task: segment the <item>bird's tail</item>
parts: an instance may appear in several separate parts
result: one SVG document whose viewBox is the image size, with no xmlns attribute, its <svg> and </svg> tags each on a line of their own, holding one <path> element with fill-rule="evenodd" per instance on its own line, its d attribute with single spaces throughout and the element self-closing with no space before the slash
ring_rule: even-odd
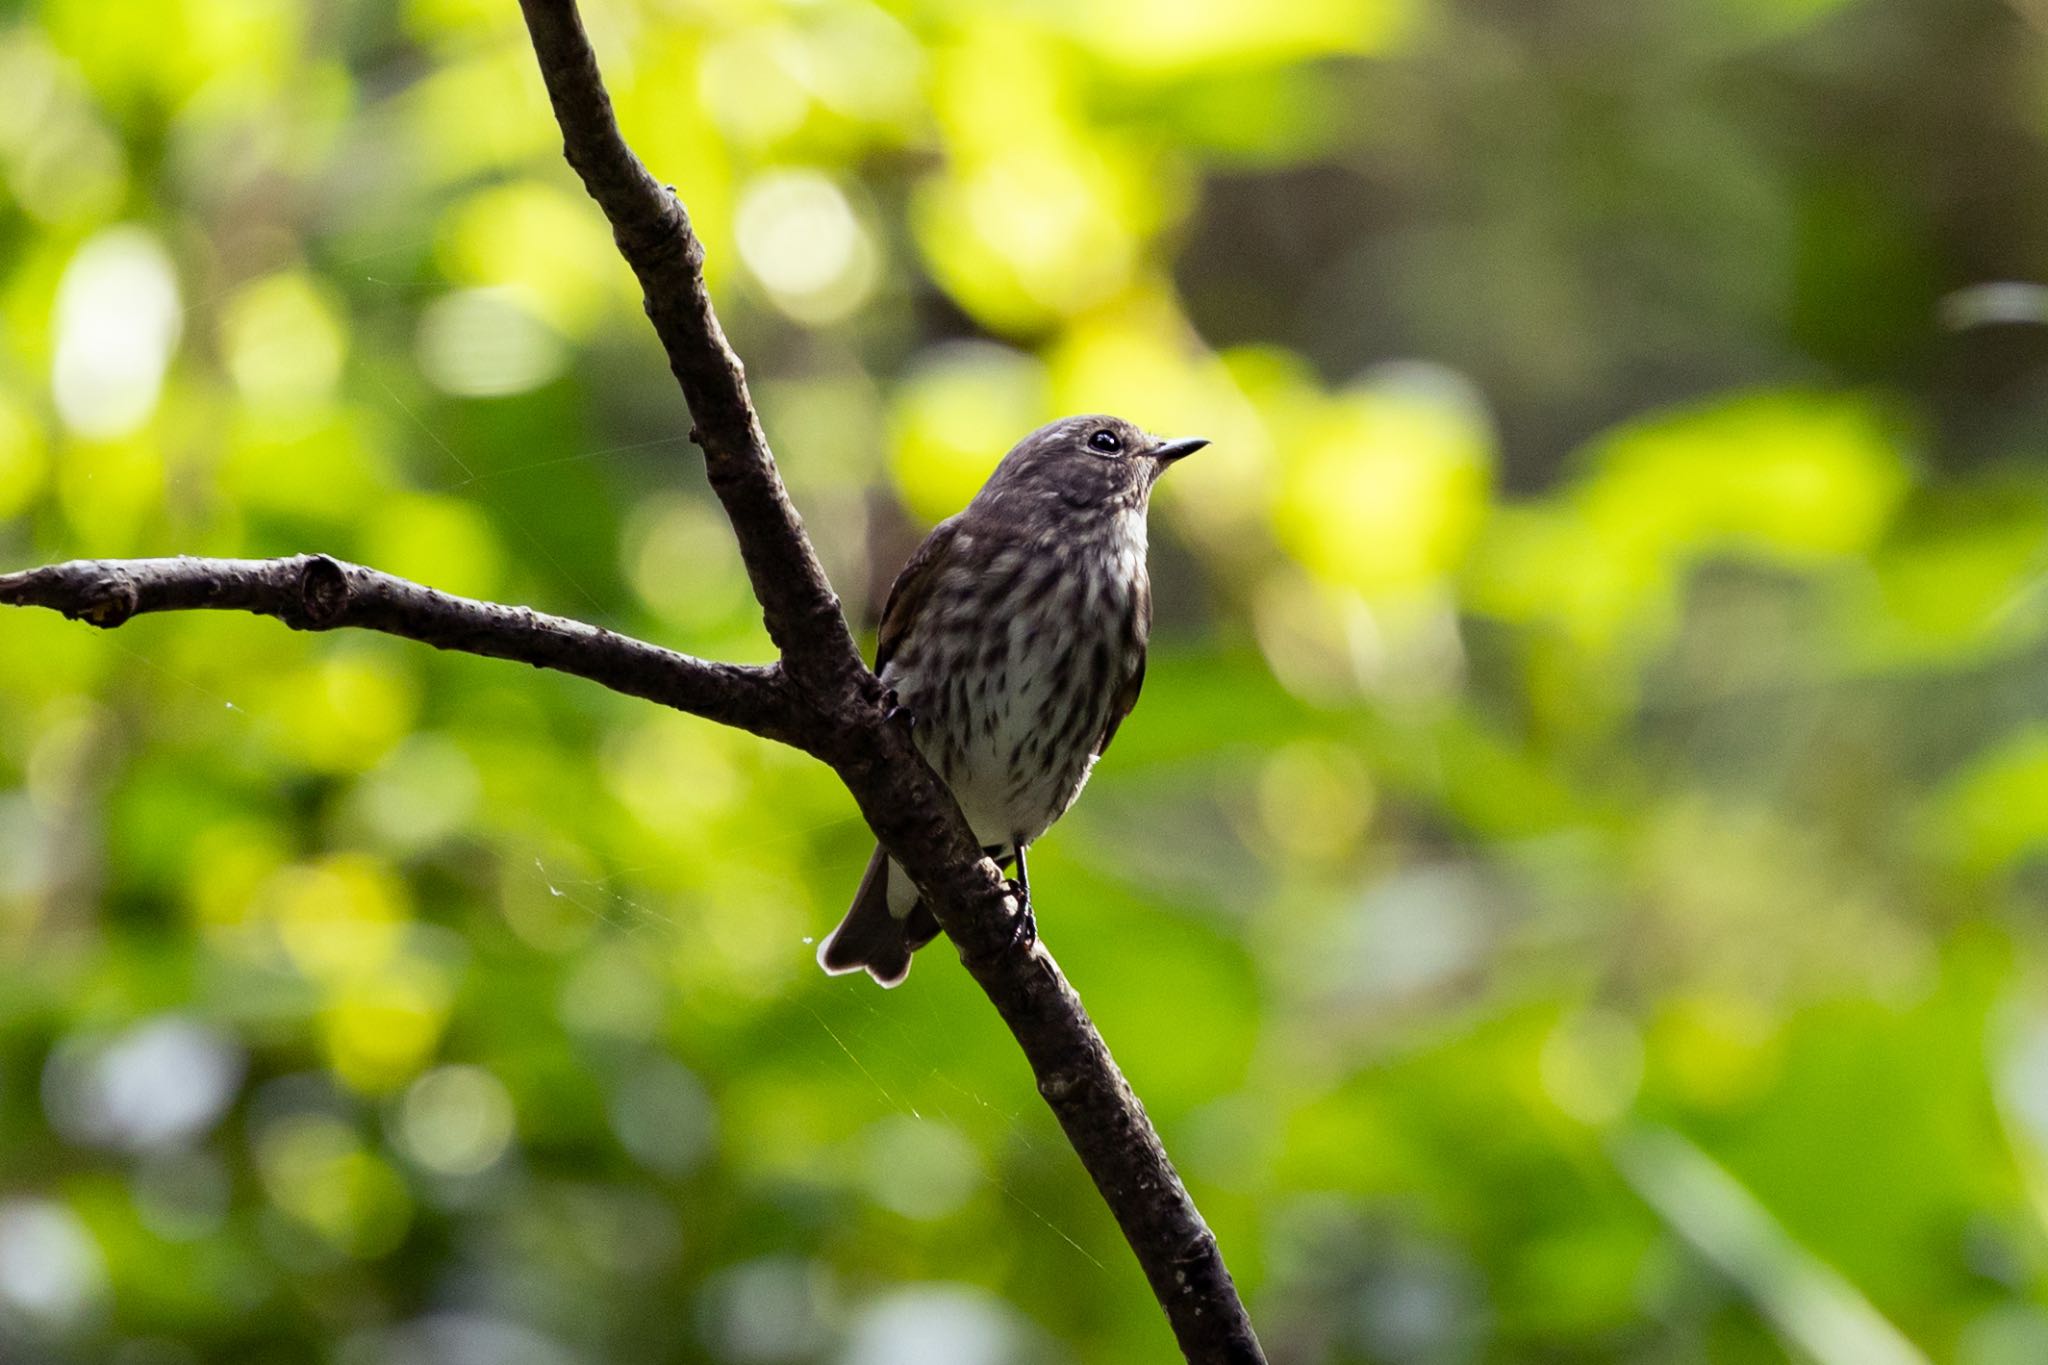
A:
<svg viewBox="0 0 2048 1365">
<path fill-rule="evenodd" d="M 899 885 L 892 899 L 891 880 L 904 881 L 879 845 L 871 858 L 851 906 L 836 929 L 821 943 L 816 958 L 827 974 L 844 974 L 863 968 L 882 987 L 895 987 L 907 977 L 912 953 L 935 936 L 939 928 L 910 885 Z M 892 907 L 892 900 L 905 903 L 900 911 Z"/>
</svg>

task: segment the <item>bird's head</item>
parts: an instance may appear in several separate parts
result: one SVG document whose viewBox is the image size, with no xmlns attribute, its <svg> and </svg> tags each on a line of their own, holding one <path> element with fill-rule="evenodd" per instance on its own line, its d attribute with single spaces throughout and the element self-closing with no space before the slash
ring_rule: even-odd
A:
<svg viewBox="0 0 2048 1365">
<path fill-rule="evenodd" d="M 1203 437 L 1160 440 L 1120 417 L 1096 414 L 1068 417 L 1046 425 L 1024 437 L 1004 458 L 976 501 L 1052 503 L 1082 514 L 1091 511 L 1144 510 L 1152 485 L 1169 465 L 1209 444 Z"/>
</svg>

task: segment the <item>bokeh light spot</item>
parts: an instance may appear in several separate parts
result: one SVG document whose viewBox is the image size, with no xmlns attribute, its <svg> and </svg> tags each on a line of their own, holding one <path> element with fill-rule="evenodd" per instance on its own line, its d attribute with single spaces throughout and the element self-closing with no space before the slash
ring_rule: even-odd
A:
<svg viewBox="0 0 2048 1365">
<path fill-rule="evenodd" d="M 942 1218 L 960 1209 L 982 1181 L 979 1152 L 955 1126 L 934 1120 L 894 1114 L 875 1122 L 865 1135 L 867 1188 L 876 1202 L 910 1219 L 929 1220 Z"/>
<path fill-rule="evenodd" d="M 784 170 L 764 174 L 742 187 L 735 222 L 736 241 L 743 261 L 781 309 L 800 322 L 821 326 L 848 316 L 864 302 L 875 283 L 879 271 L 874 244 L 840 188 L 827 176 L 812 170 Z"/>
<path fill-rule="evenodd" d="M 0 1306 L 26 1318 L 31 1326 L 45 1331 L 61 1331 L 78 1325 L 103 1299 L 107 1290 L 105 1265 L 99 1248 L 81 1221 L 62 1205 L 44 1199 L 22 1198 L 0 1203 Z"/>
<path fill-rule="evenodd" d="M 504 1154 L 514 1135 L 514 1114 L 511 1099 L 504 1086 L 488 1071 L 476 1066 L 451 1065 L 438 1068 L 419 1077 L 407 1090 L 400 1107 L 400 1128 L 408 1155 L 439 1175 L 472 1176 L 490 1167 Z"/>
<path fill-rule="evenodd" d="M 73 1039 L 52 1053 L 44 1078 L 45 1105 L 52 1122 L 73 1141 L 128 1150 L 141 1150 L 185 1143 L 211 1129 L 238 1090 L 245 1065 L 241 1050 L 232 1038 L 200 1022 L 179 1016 L 163 1016 L 134 1025 L 113 1038 L 101 1041 Z"/>
<path fill-rule="evenodd" d="M 1042 364 L 1027 354 L 986 342 L 962 342 L 932 349 L 913 370 L 892 403 L 890 429 L 891 469 L 906 500 L 918 515 L 932 522 L 955 513 L 970 499 L 1013 443 L 1047 418 L 1047 378 Z"/>
<path fill-rule="evenodd" d="M 245 286 L 228 302 L 221 319 L 228 370 L 247 397 L 259 402 L 295 408 L 326 399 L 338 380 L 347 351 L 348 338 L 339 308 L 309 276 L 293 272 L 270 276 Z"/>
<path fill-rule="evenodd" d="M 103 231 L 80 247 L 63 273 L 56 301 L 56 348 L 51 385 L 58 413 L 68 429 L 99 440 L 119 437 L 137 429 L 154 413 L 167 367 L 182 330 L 183 314 L 171 259 L 156 237 L 140 227 L 124 226 Z"/>
<path fill-rule="evenodd" d="M 525 305 L 517 293 L 503 288 L 477 288 L 454 291 L 433 302 L 421 316 L 416 341 L 416 352 L 422 373 L 441 391 L 461 397 L 486 398 L 520 394 L 539 387 L 559 375 L 567 363 L 567 348 L 559 334 Z"/>
<path fill-rule="evenodd" d="M 655 1057 L 628 1071 L 618 1083 L 610 1108 L 613 1129 L 627 1152 L 649 1169 L 672 1178 L 688 1174 L 710 1154 L 717 1133 L 716 1112 L 711 1099 L 695 1075 L 675 1061 Z"/>
</svg>

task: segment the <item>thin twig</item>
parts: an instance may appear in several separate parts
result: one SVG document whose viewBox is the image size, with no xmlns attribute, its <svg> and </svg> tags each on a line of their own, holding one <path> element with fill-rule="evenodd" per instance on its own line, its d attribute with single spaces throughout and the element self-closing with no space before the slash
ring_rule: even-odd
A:
<svg viewBox="0 0 2048 1365">
<path fill-rule="evenodd" d="M 194 558 L 71 561 L 0 576 L 0 604 L 45 607 L 111 629 L 140 614 L 195 609 L 237 610 L 276 618 L 297 629 L 363 628 L 420 641 L 440 649 L 506 659 L 584 677 L 611 689 L 785 742 L 796 743 L 795 713 L 778 665 L 747 666 L 705 661 L 584 623 L 517 607 L 451 595 L 378 571 L 316 554 L 269 560 Z"/>
</svg>

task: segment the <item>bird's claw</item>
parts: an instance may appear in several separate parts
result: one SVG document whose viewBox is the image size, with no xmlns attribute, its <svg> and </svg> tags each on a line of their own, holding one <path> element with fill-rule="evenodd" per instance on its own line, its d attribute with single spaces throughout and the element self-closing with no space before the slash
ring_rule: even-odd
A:
<svg viewBox="0 0 2048 1365">
<path fill-rule="evenodd" d="M 886 708 L 884 716 L 885 723 L 899 725 L 906 730 L 913 729 L 916 722 L 916 714 L 901 702 L 892 688 L 884 697 Z"/>
<path fill-rule="evenodd" d="M 1038 935 L 1034 911 L 1028 898 L 1028 892 L 1014 879 L 1005 879 L 1005 891 L 1016 904 L 1012 927 L 1012 947 L 1027 951 L 1037 943 Z"/>
</svg>

